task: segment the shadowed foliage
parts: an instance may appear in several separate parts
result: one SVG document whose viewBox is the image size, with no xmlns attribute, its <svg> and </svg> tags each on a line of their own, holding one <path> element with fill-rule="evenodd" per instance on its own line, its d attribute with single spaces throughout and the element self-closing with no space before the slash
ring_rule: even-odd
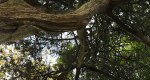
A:
<svg viewBox="0 0 150 80">
<path fill-rule="evenodd" d="M 146 80 L 150 79 L 149 69 L 150 52 L 150 4 L 150 0 L 0 0 L 0 43 L 3 45 L 0 45 L 0 79 L 17 80 Z"/>
</svg>

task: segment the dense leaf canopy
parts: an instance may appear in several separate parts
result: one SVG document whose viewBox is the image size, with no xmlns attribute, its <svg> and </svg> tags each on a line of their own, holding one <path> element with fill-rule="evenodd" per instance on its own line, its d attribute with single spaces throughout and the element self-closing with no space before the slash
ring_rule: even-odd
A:
<svg viewBox="0 0 150 80">
<path fill-rule="evenodd" d="M 0 0 L 0 43 L 3 45 L 0 45 L 0 79 L 17 80 L 149 80 L 150 78 L 150 62 L 150 23 L 150 0 Z"/>
</svg>

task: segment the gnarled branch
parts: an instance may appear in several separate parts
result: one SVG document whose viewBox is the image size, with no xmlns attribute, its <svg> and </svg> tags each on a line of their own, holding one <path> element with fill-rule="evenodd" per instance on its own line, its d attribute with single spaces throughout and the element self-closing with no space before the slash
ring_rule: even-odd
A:
<svg viewBox="0 0 150 80">
<path fill-rule="evenodd" d="M 23 33 L 19 36 L 23 36 L 21 37 L 23 38 L 28 36 L 25 34 L 31 35 L 33 35 L 29 33 L 31 32 L 26 33 L 27 29 L 31 28 L 30 30 L 40 31 L 42 30 L 50 32 L 53 31 L 64 31 L 77 30 L 83 28 L 86 24 L 87 26 L 87 21 L 95 14 L 100 12 L 104 12 L 107 8 L 108 7 L 110 2 L 112 1 L 113 3 L 113 0 L 91 0 L 88 2 L 84 4 L 79 8 L 77 10 L 66 13 L 60 14 L 51 14 L 47 13 L 42 9 L 36 8 L 30 5 L 23 0 L 8 0 L 7 2 L 3 3 L 0 4 L 0 23 L 1 21 L 6 25 L 4 26 L 0 26 L 0 30 L 1 30 L 5 27 L 8 26 L 7 24 L 11 25 L 14 24 L 20 24 L 21 26 L 16 26 L 15 29 L 15 31 L 10 34 L 6 33 L 2 33 L 4 34 L 2 35 L 0 31 L 0 36 L 2 36 L 4 37 L 3 38 L 3 40 L 0 39 L 0 43 L 1 43 L 6 40 L 7 42 L 6 38 L 7 37 L 7 39 L 11 39 L 13 41 L 12 37 L 13 38 L 16 37 L 15 40 L 19 40 L 20 38 L 17 39 L 17 35 L 11 35 L 13 34 L 17 34 L 21 32 Z M 26 25 L 26 26 L 30 25 L 30 27 L 26 28 L 22 28 L 26 30 L 21 30 L 21 27 L 22 25 Z M 10 26 L 8 30 L 5 31 L 13 30 L 12 29 Z M 120 1 L 125 1 L 123 0 L 117 0 L 117 2 Z M 6 36 L 4 36 L 6 34 L 8 35 Z M 20 29 L 21 31 L 19 31 Z"/>
</svg>

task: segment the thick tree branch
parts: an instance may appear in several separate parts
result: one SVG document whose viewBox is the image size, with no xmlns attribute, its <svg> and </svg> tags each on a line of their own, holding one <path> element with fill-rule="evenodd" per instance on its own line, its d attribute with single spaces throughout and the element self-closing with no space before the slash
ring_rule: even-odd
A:
<svg viewBox="0 0 150 80">
<path fill-rule="evenodd" d="M 76 65 L 80 68 L 84 63 L 84 60 L 85 56 L 88 52 L 88 47 L 89 49 L 87 42 L 87 33 L 85 28 L 81 28 L 83 29 L 77 31 L 78 37 L 78 39 L 80 43 L 80 49 L 77 62 L 78 62 L 78 65 Z"/>
<path fill-rule="evenodd" d="M 76 73 L 75 80 L 79 80 L 80 70 L 83 65 L 84 65 L 84 61 L 85 57 L 88 52 L 88 47 L 89 49 L 87 42 L 87 33 L 85 28 L 81 28 L 83 29 L 77 31 L 78 37 L 78 39 L 80 43 L 80 47 L 78 56 L 77 60 L 77 64 Z"/>
<path fill-rule="evenodd" d="M 6 33 L 0 34 L 3 38 L 4 39 L 0 39 L 0 43 L 7 42 L 10 40 L 13 41 L 13 39 L 18 40 L 19 40 L 30 35 L 35 34 L 33 33 L 36 32 L 41 31 L 41 30 L 49 32 L 54 31 L 65 31 L 78 30 L 82 28 L 86 25 L 88 24 L 88 22 L 93 15 L 100 12 L 104 12 L 106 10 L 110 3 L 110 1 L 114 2 L 113 0 L 91 0 L 88 2 L 82 5 L 81 7 L 74 11 L 66 13 L 60 14 L 52 14 L 46 13 L 43 9 L 39 8 L 36 7 L 36 8 L 30 5 L 23 0 L 7 0 L 9 1 L 0 4 L 0 21 L 6 25 L 4 26 L 0 26 L 0 30 L 3 30 L 7 25 L 10 28 L 5 31 L 12 31 L 12 27 L 9 25 L 14 24 L 21 24 L 21 26 L 16 26 L 15 29 L 16 29 L 14 32 L 10 33 Z M 25 30 L 21 30 L 23 25 L 27 25 L 26 26 L 30 25 L 30 27 L 24 28 L 23 29 Z M 17 34 L 21 32 L 22 34 L 19 35 L 21 37 L 17 38 L 19 36 L 14 34 Z M 119 3 L 125 0 L 117 0 Z M 35 31 L 34 32 L 28 32 L 31 30 Z M 0 0 L 2 1 L 4 0 Z M 29 28 L 29 31 L 28 30 Z M 27 32 L 29 33 L 26 33 Z"/>
<path fill-rule="evenodd" d="M 72 12 L 67 13 L 63 14 L 49 14 L 42 11 L 40 11 L 32 7 L 26 6 L 22 6 L 21 8 L 13 7 L 9 6 L 11 5 L 6 4 L 0 5 L 0 17 L 3 18 L 8 18 L 14 20 L 22 21 L 27 20 L 36 20 L 53 22 L 58 24 L 59 23 L 67 23 L 72 22 L 76 23 L 74 22 L 79 22 L 84 19 L 91 18 L 95 13 L 99 12 L 103 12 L 108 5 L 109 1 L 110 0 L 91 0 L 85 4 L 78 9 Z M 24 3 L 21 3 L 17 5 L 21 5 Z M 35 23 L 30 23 L 33 24 Z"/>
<path fill-rule="evenodd" d="M 103 12 L 108 5 L 109 4 L 109 0 L 90 0 L 90 1 L 86 3 L 78 9 L 74 11 L 68 13 L 60 14 L 50 14 L 45 12 L 41 9 L 38 9 L 28 4 L 23 0 L 8 0 L 7 2 L 0 4 L 0 22 L 1 20 L 4 25 L 2 26 L 0 26 L 0 30 L 11 31 L 11 33 L 1 33 L 0 31 L 0 36 L 4 38 L 2 39 L 0 39 L 0 43 L 2 43 L 10 41 L 19 40 L 23 38 L 31 35 L 35 32 L 41 31 L 41 30 L 49 32 L 54 31 L 67 31 L 76 30 L 81 28 L 87 25 L 87 21 L 96 13 L 99 12 Z M 21 24 L 21 26 L 15 26 L 15 30 L 9 25 L 13 25 L 11 24 Z M 26 28 L 22 27 L 23 25 L 30 26 Z M 7 27 L 9 26 L 8 30 L 4 28 Z M 31 32 L 28 31 L 32 30 L 31 31 Z M 19 39 L 18 37 L 19 35 Z M 23 29 L 25 30 L 22 30 Z M 15 32 L 12 32 L 13 31 Z"/>
</svg>

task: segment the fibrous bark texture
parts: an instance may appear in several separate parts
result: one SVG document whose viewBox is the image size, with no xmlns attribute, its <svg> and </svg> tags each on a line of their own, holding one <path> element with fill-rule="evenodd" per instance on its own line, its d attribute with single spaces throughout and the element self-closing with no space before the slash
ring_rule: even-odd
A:
<svg viewBox="0 0 150 80">
<path fill-rule="evenodd" d="M 67 13 L 57 14 L 51 14 L 47 13 L 40 9 L 38 9 L 30 5 L 23 0 L 1 0 L 0 9 L 0 21 L 2 25 L 0 27 L 0 36 L 4 38 L 2 39 L 0 39 L 1 44 L 2 43 L 5 41 L 9 41 L 18 40 L 28 36 L 32 34 L 30 33 L 33 33 L 41 31 L 41 30 L 50 32 L 51 31 L 64 31 L 77 30 L 85 26 L 93 15 L 96 13 L 105 11 L 106 10 L 108 5 L 109 5 L 110 0 L 91 0 L 83 5 L 79 8 L 73 11 Z M 18 34 L 21 32 L 20 36 L 23 36 L 18 38 L 16 37 L 19 35 L 15 35 L 13 34 Z M 27 32 L 31 30 L 34 30 L 31 32 Z M 24 26 L 29 26 L 25 28 L 24 27 Z M 22 31 L 19 31 L 20 30 Z"/>
</svg>

